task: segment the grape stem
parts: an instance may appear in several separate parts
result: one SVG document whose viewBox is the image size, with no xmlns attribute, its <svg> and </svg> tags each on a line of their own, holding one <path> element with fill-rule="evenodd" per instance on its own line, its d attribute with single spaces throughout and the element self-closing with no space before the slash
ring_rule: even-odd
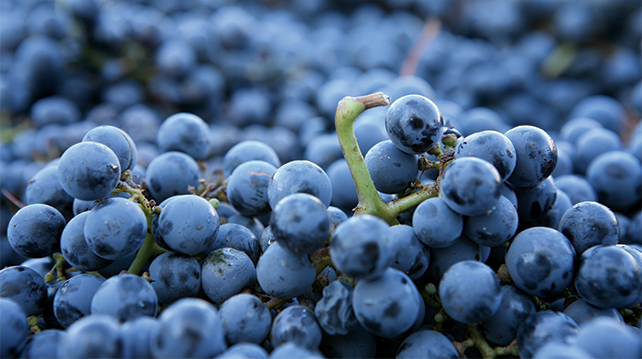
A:
<svg viewBox="0 0 642 359">
<path fill-rule="evenodd" d="M 147 261 L 151 258 L 159 255 L 167 251 L 156 244 L 155 239 L 152 232 L 152 213 L 145 213 L 147 221 L 147 231 L 146 236 L 142 245 L 138 251 L 134 260 L 131 264 L 127 272 L 131 274 L 138 275 Z"/>
<path fill-rule="evenodd" d="M 406 210 L 417 205 L 427 199 L 438 196 L 440 191 L 439 181 L 423 187 L 407 196 L 392 201 L 387 204 L 381 200 L 375 187 L 356 139 L 353 126 L 355 120 L 365 110 L 380 106 L 386 106 L 390 104 L 390 97 L 380 92 L 358 97 L 346 96 L 338 103 L 335 118 L 335 125 L 341 148 L 357 190 L 358 202 L 354 215 L 360 215 L 367 214 L 374 215 L 384 220 L 391 225 L 399 224 L 397 217 Z M 440 159 L 440 174 L 447 164 L 440 148 L 435 148 L 436 153 Z"/>
</svg>

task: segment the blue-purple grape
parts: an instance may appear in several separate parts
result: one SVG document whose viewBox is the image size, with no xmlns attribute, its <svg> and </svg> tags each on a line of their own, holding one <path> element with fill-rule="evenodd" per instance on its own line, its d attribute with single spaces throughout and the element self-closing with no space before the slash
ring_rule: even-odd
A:
<svg viewBox="0 0 642 359">
<path fill-rule="evenodd" d="M 512 285 L 505 285 L 501 287 L 502 300 L 498 310 L 493 316 L 481 322 L 481 330 L 487 340 L 499 345 L 507 345 L 515 339 L 519 328 L 522 323 L 527 317 L 536 312 L 536 308 L 532 299 L 526 294 Z"/>
<path fill-rule="evenodd" d="M 116 318 L 106 315 L 88 315 L 76 321 L 66 330 L 66 334 L 59 345 L 57 356 L 59 358 L 111 358 L 120 357 L 122 344 L 119 332 L 119 324 Z"/>
<path fill-rule="evenodd" d="M 154 358 L 211 358 L 221 353 L 226 349 L 225 336 L 224 330 L 216 308 L 210 303 L 201 299 L 193 298 L 183 298 L 173 303 L 164 310 L 158 318 L 159 322 L 158 329 L 154 331 L 151 342 L 151 351 Z"/>
<path fill-rule="evenodd" d="M 445 202 L 453 211 L 466 216 L 475 216 L 490 212 L 496 205 L 500 198 L 502 183 L 498 172 L 495 167 L 486 161 L 475 157 L 462 157 L 452 161 L 444 171 L 441 180 L 441 192 Z"/>
<path fill-rule="evenodd" d="M 393 268 L 388 268 L 380 276 L 373 279 L 364 279 L 359 281 L 354 290 L 352 304 L 355 315 L 360 324 L 372 334 L 390 339 L 397 338 L 412 327 L 418 319 L 421 312 L 421 308 L 424 304 L 422 299 L 414 283 L 405 273 Z"/>
<path fill-rule="evenodd" d="M 477 132 L 465 137 L 462 141 L 459 141 L 455 149 L 455 158 L 468 157 L 475 157 L 483 159 L 492 164 L 498 171 L 501 181 L 506 181 L 515 169 L 517 160 L 515 148 L 511 141 L 504 135 L 499 132 L 487 130 L 485 131 Z"/>
<path fill-rule="evenodd" d="M 290 299 L 302 295 L 313 283 L 316 277 L 316 270 L 311 266 L 310 261 L 307 255 L 295 253 L 281 246 L 278 242 L 273 242 L 260 257 L 256 267 L 256 273 L 258 282 L 262 289 L 267 293 L 278 298 L 285 299 Z"/>
<path fill-rule="evenodd" d="M 181 195 L 176 196 L 165 205 L 158 218 L 158 230 L 156 233 L 163 243 L 173 250 L 185 254 L 192 255 L 200 253 L 208 249 L 214 242 L 218 233 L 220 223 L 220 219 L 214 207 L 205 199 L 199 196 L 193 195 Z"/>
<path fill-rule="evenodd" d="M 582 298 L 590 304 L 599 308 L 622 308 L 630 305 L 639 297 L 642 290 L 642 267 L 637 259 L 621 246 L 613 245 L 596 245 L 583 252 L 580 258 L 575 280 L 575 287 Z"/>
<path fill-rule="evenodd" d="M 172 196 L 189 194 L 189 188 L 192 187 L 196 188 L 199 184 L 200 174 L 200 170 L 195 160 L 190 156 L 184 153 L 176 151 L 169 151 L 154 157 L 148 165 L 146 171 L 145 176 L 147 183 L 147 187 L 152 197 L 159 203 Z"/>
<path fill-rule="evenodd" d="M 27 316 L 21 307 L 15 300 L 2 296 L 0 300 L 0 356 L 4 358 L 17 357 L 23 350 L 27 342 L 29 331 Z"/>
<path fill-rule="evenodd" d="M 332 234 L 330 249 L 330 256 L 337 269 L 349 276 L 357 279 L 377 277 L 382 274 L 394 259 L 396 253 L 392 249 L 392 242 L 388 232 L 389 225 L 380 218 L 370 215 L 354 216 L 339 225 Z"/>
<path fill-rule="evenodd" d="M 457 350 L 450 340 L 442 333 L 432 330 L 426 330 L 428 329 L 415 332 L 406 338 L 399 347 L 396 357 L 400 359 L 425 358 L 460 358 L 459 354 Z"/>
<path fill-rule="evenodd" d="M 388 108 L 385 117 L 386 130 L 392 142 L 402 151 L 409 154 L 420 154 L 428 151 L 439 144 L 443 131 L 444 121 L 437 107 L 432 101 L 425 97 L 420 95 L 406 95 L 394 101 Z"/>
<path fill-rule="evenodd" d="M 279 167 L 272 177 L 268 187 L 268 199 L 270 207 L 274 209 L 279 201 L 283 198 L 294 193 L 308 193 L 318 198 L 326 207 L 329 206 L 332 198 L 332 185 L 325 171 L 317 165 L 309 161 L 303 160 L 296 160 L 287 163 Z"/>
<path fill-rule="evenodd" d="M 20 209 L 12 216 L 7 229 L 7 238 L 12 248 L 18 253 L 26 257 L 33 258 L 38 258 L 48 256 L 59 250 L 60 246 L 60 238 L 66 223 L 65 219 L 59 211 L 50 205 L 42 204 L 31 204 Z"/>
<path fill-rule="evenodd" d="M 519 219 L 518 214 L 511 202 L 506 197 L 501 196 L 499 201 L 495 208 L 489 213 L 478 216 L 467 217 L 464 223 L 463 232 L 471 241 L 484 246 L 497 247 L 509 241 L 517 231 Z"/>
<path fill-rule="evenodd" d="M 374 145 L 364 156 L 365 162 L 374 184 L 377 191 L 388 194 L 393 194 L 403 192 L 417 178 L 418 170 L 418 160 L 416 155 L 406 153 L 397 148 L 390 140 L 385 140 Z"/>
<path fill-rule="evenodd" d="M 58 165 L 59 180 L 64 190 L 70 195 L 75 198 L 83 200 L 96 200 L 105 197 L 110 194 L 117 185 L 120 178 L 121 170 L 119 159 L 113 151 L 106 145 L 96 142 L 87 141 L 78 143 L 68 148 L 61 156 Z"/>
<path fill-rule="evenodd" d="M 131 169 L 135 166 L 137 159 L 137 149 L 135 143 L 127 133 L 119 128 L 108 125 L 95 127 L 86 133 L 82 140 L 84 142 L 90 141 L 104 144 L 110 148 L 114 153 L 118 157 L 121 171 Z"/>
<path fill-rule="evenodd" d="M 322 338 L 322 331 L 317 322 L 314 312 L 306 306 L 300 305 L 292 305 L 282 310 L 274 319 L 270 333 L 272 345 L 277 346 L 287 342 L 293 342 L 296 344 L 308 349 L 316 349 L 320 345 Z"/>
<path fill-rule="evenodd" d="M 235 209 L 244 216 L 251 217 L 270 212 L 270 205 L 268 201 L 268 186 L 274 174 L 277 170 L 276 166 L 264 161 L 251 160 L 240 164 L 231 174 L 227 179 L 227 188 L 226 192 L 229 203 L 233 205 Z"/>
<path fill-rule="evenodd" d="M 256 281 L 256 270 L 252 261 L 247 254 L 235 249 L 226 247 L 210 252 L 203 261 L 202 268 L 201 285 L 204 292 L 209 299 L 216 304 L 220 304 L 232 296 L 240 292 L 243 288 L 252 287 Z"/>
<path fill-rule="evenodd" d="M 81 274 L 70 278 L 63 283 L 56 293 L 53 302 L 53 309 L 56 320 L 65 328 L 69 327 L 77 320 L 86 315 L 90 314 L 91 303 L 93 296 L 105 279 L 97 275 L 91 274 Z"/>
<path fill-rule="evenodd" d="M 473 324 L 490 319 L 498 310 L 502 300 L 502 294 L 499 282 L 493 270 L 486 264 L 476 261 L 467 260 L 453 264 L 443 275 L 439 283 L 439 297 L 446 313 L 455 320 L 462 323 Z"/>
<path fill-rule="evenodd" d="M 537 127 L 524 125 L 515 127 L 504 134 L 511 141 L 515 148 L 517 159 L 515 169 L 507 181 L 518 187 L 531 187 L 536 185 L 551 175 L 557 164 L 557 148 L 551 137 L 543 130 Z"/>
<path fill-rule="evenodd" d="M 110 315 L 121 322 L 125 322 L 143 316 L 148 316 L 152 317 L 156 316 L 158 305 L 158 298 L 152 286 L 144 278 L 131 274 L 123 274 L 111 277 L 104 281 L 96 291 L 91 300 L 90 311 L 92 315 L 99 314 Z"/>
<path fill-rule="evenodd" d="M 196 259 L 188 255 L 176 252 L 166 252 L 155 258 L 150 264 L 149 269 L 150 284 L 156 293 L 159 303 L 164 305 L 168 305 L 181 298 L 197 296 L 201 288 L 201 265 Z"/>
<path fill-rule="evenodd" d="M 309 254 L 323 246 L 330 233 L 330 220 L 327 210 L 327 206 L 314 196 L 306 193 L 295 193 L 282 198 L 273 209 L 270 219 L 270 226 L 275 239 L 283 246 L 297 253 Z"/>
<path fill-rule="evenodd" d="M 218 312 L 225 334 L 226 341 L 228 345 L 233 345 L 239 343 L 250 343 L 261 344 L 268 337 L 272 323 L 272 319 L 268 307 L 256 296 L 249 294 L 242 293 L 233 296 L 224 301 L 219 308 Z"/>
<path fill-rule="evenodd" d="M 144 213 L 139 205 L 127 199 L 116 197 L 106 199 L 95 206 L 89 213 L 85 221 L 84 230 L 85 239 L 91 251 L 101 258 L 113 260 L 134 252 L 140 248 L 147 234 L 147 221 Z"/>
<path fill-rule="evenodd" d="M 321 299 L 317 301 L 314 311 L 317 320 L 324 332 L 330 335 L 347 335 L 350 329 L 354 328 L 358 324 L 352 308 L 352 301 L 353 287 L 349 284 L 340 280 L 336 280 L 323 289 L 323 295 Z"/>
<path fill-rule="evenodd" d="M 162 152 L 174 151 L 178 151 L 186 153 L 196 160 L 202 160 L 206 158 L 210 150 L 211 135 L 208 127 L 204 120 L 195 114 L 183 112 L 179 112 L 172 115 L 165 119 L 159 128 L 157 134 L 157 141 L 159 148 Z"/>
<path fill-rule="evenodd" d="M 418 205 L 413 213 L 412 220 L 413 227 L 418 238 L 426 245 L 431 248 L 442 248 L 447 247 L 456 241 L 462 234 L 464 223 L 463 216 L 450 208 L 443 197 L 434 197 L 425 200 Z"/>
<path fill-rule="evenodd" d="M 11 299 L 20 306 L 26 315 L 34 315 L 42 313 L 45 307 L 47 300 L 47 286 L 44 280 L 40 274 L 31 268 L 23 266 L 11 266 L 0 270 L 0 297 Z"/>
<path fill-rule="evenodd" d="M 577 255 L 581 255 L 584 251 L 593 246 L 598 245 L 609 245 L 618 243 L 620 236 L 618 221 L 614 213 L 607 207 L 597 202 L 589 201 L 584 201 L 576 204 L 566 211 L 560 220 L 559 229 L 571 242 L 575 248 Z"/>
<path fill-rule="evenodd" d="M 85 222 L 90 212 L 82 212 L 73 217 L 64 228 L 60 240 L 60 248 L 63 256 L 68 263 L 75 268 L 81 271 L 95 271 L 106 267 L 114 261 L 105 259 L 98 256 L 90 249 L 85 239 L 84 230 Z"/>
<path fill-rule="evenodd" d="M 548 310 L 533 313 L 524 320 L 518 330 L 516 338 L 519 354 L 523 358 L 531 358 L 535 352 L 548 343 L 556 341 L 569 343 L 577 334 L 579 329 L 577 324 L 569 317 L 563 313 Z"/>
</svg>

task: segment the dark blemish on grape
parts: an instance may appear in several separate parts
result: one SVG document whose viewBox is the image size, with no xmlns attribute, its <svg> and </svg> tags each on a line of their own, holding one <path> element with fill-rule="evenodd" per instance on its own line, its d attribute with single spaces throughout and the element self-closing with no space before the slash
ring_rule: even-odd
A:
<svg viewBox="0 0 642 359">
<path fill-rule="evenodd" d="M 379 258 L 379 246 L 375 243 L 370 242 L 365 244 L 363 247 L 362 257 L 361 255 L 358 260 L 364 269 L 369 273 L 374 269 Z"/>
<path fill-rule="evenodd" d="M 537 219 L 541 217 L 543 211 L 538 201 L 535 201 L 532 205 L 530 209 L 530 216 L 532 220 Z"/>
<path fill-rule="evenodd" d="M 414 130 L 416 130 L 420 129 L 424 127 L 424 122 L 421 118 L 412 116 L 414 117 L 410 118 L 409 123 Z"/>
<path fill-rule="evenodd" d="M 376 333 L 380 332 L 381 328 L 381 323 L 380 323 L 375 320 L 369 319 L 371 318 L 364 317 L 362 322 L 363 326 L 367 328 L 370 332 Z"/>
<path fill-rule="evenodd" d="M 534 257 L 530 256 L 526 258 L 522 257 L 517 261 L 516 267 L 518 275 L 522 280 L 526 288 L 530 290 L 535 290 L 542 281 L 550 275 L 552 269 L 552 265 L 548 257 L 538 252 Z"/>
<path fill-rule="evenodd" d="M 392 302 L 384 311 L 384 316 L 387 317 L 395 318 L 398 316 L 402 309 L 398 303 L 396 302 Z"/>
</svg>

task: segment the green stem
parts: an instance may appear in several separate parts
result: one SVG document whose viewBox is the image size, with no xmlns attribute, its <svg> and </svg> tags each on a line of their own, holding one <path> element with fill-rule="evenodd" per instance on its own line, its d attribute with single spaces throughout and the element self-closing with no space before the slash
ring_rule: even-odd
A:
<svg viewBox="0 0 642 359">
<path fill-rule="evenodd" d="M 167 251 L 156 244 L 155 239 L 152 233 L 152 214 L 146 212 L 147 222 L 147 233 L 144 241 L 142 245 L 138 251 L 136 256 L 134 260 L 128 269 L 128 273 L 138 275 L 147 261 L 151 258 L 159 255 Z"/>
<path fill-rule="evenodd" d="M 469 332 L 470 338 L 474 341 L 475 345 L 478 349 L 482 355 L 483 359 L 491 359 L 496 357 L 497 353 L 488 343 L 485 338 L 482 334 L 477 326 L 469 326 Z"/>
<path fill-rule="evenodd" d="M 356 187 L 358 198 L 358 204 L 355 210 L 355 215 L 368 214 L 375 215 L 383 219 L 391 225 L 398 224 L 396 216 L 392 216 L 388 213 L 386 204 L 382 201 L 377 192 L 354 134 L 353 124 L 357 117 L 364 111 L 370 108 L 387 105 L 390 103 L 390 98 L 382 93 L 377 93 L 354 98 L 349 96 L 345 97 L 338 103 L 335 118 L 335 125 L 338 137 L 344 157 L 346 160 Z"/>
</svg>

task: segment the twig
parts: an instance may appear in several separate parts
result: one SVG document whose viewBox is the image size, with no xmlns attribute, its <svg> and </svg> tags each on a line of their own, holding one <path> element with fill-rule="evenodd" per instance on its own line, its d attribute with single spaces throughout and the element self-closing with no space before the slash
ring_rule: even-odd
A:
<svg viewBox="0 0 642 359">
<path fill-rule="evenodd" d="M 426 23 L 421 34 L 413 46 L 408 53 L 401 67 L 400 76 L 411 76 L 415 74 L 422 57 L 439 33 L 441 28 L 441 21 L 437 18 L 431 18 Z"/>
</svg>

